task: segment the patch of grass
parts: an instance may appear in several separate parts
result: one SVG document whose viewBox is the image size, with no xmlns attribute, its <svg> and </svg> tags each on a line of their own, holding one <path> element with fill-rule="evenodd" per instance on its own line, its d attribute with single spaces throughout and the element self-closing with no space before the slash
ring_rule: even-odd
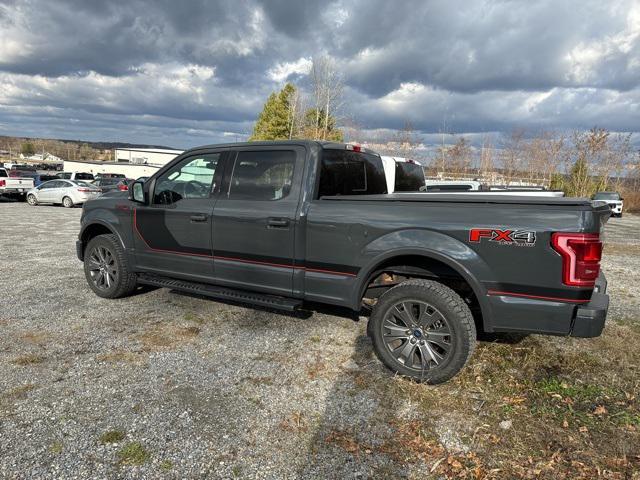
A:
<svg viewBox="0 0 640 480">
<path fill-rule="evenodd" d="M 141 465 L 147 462 L 151 457 L 150 453 L 148 452 L 140 442 L 130 442 L 125 445 L 119 450 L 117 454 L 120 464 L 125 465 Z"/>
<path fill-rule="evenodd" d="M 12 363 L 23 366 L 40 364 L 44 362 L 45 358 L 42 356 L 34 354 L 26 354 L 15 358 Z"/>
<path fill-rule="evenodd" d="M 0 394 L 0 398 L 6 398 L 11 400 L 22 399 L 27 398 L 27 393 L 31 391 L 36 388 L 36 384 L 26 384 L 12 389 L 4 392 Z"/>
<path fill-rule="evenodd" d="M 172 469 L 173 468 L 173 464 L 171 461 L 167 460 L 163 460 L 160 464 L 160 468 L 163 470 L 168 471 Z"/>
<path fill-rule="evenodd" d="M 564 398 L 569 398 L 574 401 L 594 401 L 604 394 L 602 387 L 596 385 L 575 383 L 570 385 L 556 377 L 552 377 L 550 378 L 541 380 L 536 384 L 536 388 L 541 392 L 553 395 L 559 395 Z"/>
<path fill-rule="evenodd" d="M 308 429 L 308 423 L 303 413 L 304 412 L 296 411 L 281 421 L 280 426 L 282 430 L 294 433 L 306 432 Z"/>
<path fill-rule="evenodd" d="M 63 443 L 60 441 L 55 441 L 49 446 L 49 450 L 52 454 L 57 455 L 59 455 L 63 450 Z"/>
<path fill-rule="evenodd" d="M 197 325 L 201 325 L 205 323 L 205 319 L 193 312 L 189 311 L 183 315 L 184 320 L 188 322 L 193 322 L 199 324 Z"/>
<path fill-rule="evenodd" d="M 139 335 L 138 338 L 143 343 L 146 350 L 153 350 L 174 347 L 187 343 L 195 338 L 200 332 L 200 328 L 195 326 L 184 327 L 180 327 L 170 324 L 156 326 L 149 330 Z"/>
<path fill-rule="evenodd" d="M 241 477 L 242 469 L 240 466 L 237 465 L 232 468 L 232 474 L 234 478 L 239 478 Z"/>
<path fill-rule="evenodd" d="M 125 437 L 125 432 L 118 430 L 113 430 L 105 432 L 101 435 L 99 439 L 100 443 L 105 444 L 116 443 L 122 441 Z"/>
</svg>

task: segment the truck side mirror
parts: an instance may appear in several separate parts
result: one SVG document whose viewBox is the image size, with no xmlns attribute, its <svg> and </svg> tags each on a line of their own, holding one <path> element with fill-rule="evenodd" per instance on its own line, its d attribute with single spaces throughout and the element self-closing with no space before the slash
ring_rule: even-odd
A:
<svg viewBox="0 0 640 480">
<path fill-rule="evenodd" d="M 129 189 L 129 200 L 139 203 L 146 204 L 146 200 L 144 190 L 144 185 L 142 181 L 134 181 L 131 185 Z"/>
</svg>

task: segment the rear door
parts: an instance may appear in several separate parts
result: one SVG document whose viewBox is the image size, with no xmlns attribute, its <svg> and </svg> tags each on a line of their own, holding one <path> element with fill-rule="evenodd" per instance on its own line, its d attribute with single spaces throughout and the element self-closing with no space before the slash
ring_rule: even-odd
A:
<svg viewBox="0 0 640 480">
<path fill-rule="evenodd" d="M 220 183 L 222 162 L 227 153 L 219 151 L 207 151 L 187 156 L 174 164 L 152 181 L 149 205 L 135 207 L 133 213 L 136 263 L 145 270 L 172 276 L 203 281 L 212 280 L 214 268 L 212 249 L 212 223 L 211 218 Z"/>
<path fill-rule="evenodd" d="M 294 242 L 302 179 L 305 148 L 301 146 L 273 146 L 239 148 L 229 160 L 220 197 L 214 209 L 213 237 L 216 278 L 217 283 L 276 294 L 291 294 L 293 283 L 293 271 L 302 267 L 295 262 Z"/>
</svg>

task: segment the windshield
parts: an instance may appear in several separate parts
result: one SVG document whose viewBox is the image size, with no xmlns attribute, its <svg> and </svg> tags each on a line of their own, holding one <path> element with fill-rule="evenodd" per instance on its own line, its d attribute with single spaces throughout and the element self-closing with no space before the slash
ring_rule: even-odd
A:
<svg viewBox="0 0 640 480">
<path fill-rule="evenodd" d="M 612 192 L 599 192 L 601 193 L 597 193 L 594 197 L 595 200 L 620 200 L 620 197 L 618 193 Z"/>
<path fill-rule="evenodd" d="M 398 192 L 401 191 L 419 191 L 421 187 L 425 186 L 424 170 L 420 164 L 409 162 L 396 162 L 395 167 L 395 182 L 394 191 Z"/>
</svg>

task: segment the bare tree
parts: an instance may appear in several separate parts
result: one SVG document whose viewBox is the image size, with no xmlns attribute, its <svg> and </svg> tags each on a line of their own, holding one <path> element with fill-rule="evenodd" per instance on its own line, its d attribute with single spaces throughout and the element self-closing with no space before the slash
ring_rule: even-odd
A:
<svg viewBox="0 0 640 480">
<path fill-rule="evenodd" d="M 331 128 L 331 118 L 336 119 L 339 111 L 342 106 L 344 85 L 342 77 L 331 58 L 324 56 L 314 58 L 310 74 L 312 80 L 313 96 L 316 120 L 315 125 L 315 138 L 323 140 L 327 138 L 328 133 Z"/>
</svg>

